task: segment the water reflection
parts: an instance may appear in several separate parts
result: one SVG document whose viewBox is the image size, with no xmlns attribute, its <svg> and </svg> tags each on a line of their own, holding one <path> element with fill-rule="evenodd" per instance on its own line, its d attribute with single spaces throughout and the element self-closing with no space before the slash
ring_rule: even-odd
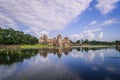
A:
<svg viewBox="0 0 120 80">
<path fill-rule="evenodd" d="M 120 52 L 120 48 L 118 47 L 116 47 L 116 50 Z"/>
<path fill-rule="evenodd" d="M 0 64 L 5 64 L 9 65 L 14 63 L 17 62 L 21 62 L 25 59 L 29 59 L 30 57 L 35 56 L 38 52 L 38 50 L 16 50 L 18 51 L 14 50 L 6 50 L 4 51 L 0 51 Z"/>
<path fill-rule="evenodd" d="M 117 51 L 113 48 L 73 48 L 75 49 L 66 48 L 64 49 L 47 49 L 31 50 L 27 50 L 9 51 L 1 51 L 0 54 L 0 80 L 119 80 L 120 78 L 120 60 L 119 58 L 115 59 L 110 57 L 120 57 L 120 55 L 118 51 Z"/>
<path fill-rule="evenodd" d="M 99 50 L 103 49 L 102 50 L 104 49 L 105 50 L 109 48 L 110 49 L 109 47 L 101 47 L 95 48 L 86 47 L 82 48 L 72 48 L 75 49 L 78 51 L 84 52 L 83 51 L 87 52 L 91 50 L 94 51 Z M 111 48 L 113 48 L 112 46 Z"/>
<path fill-rule="evenodd" d="M 106 48 L 72 48 L 74 49 L 68 48 L 61 49 L 63 48 L 59 49 L 38 49 L 32 50 L 34 49 L 30 50 L 32 49 L 18 50 L 8 50 L 0 51 L 0 64 L 5 64 L 9 65 L 14 63 L 17 62 L 21 62 L 25 59 L 29 59 L 29 58 L 34 56 L 39 53 L 40 55 L 44 57 L 44 58 L 48 56 L 48 54 L 52 54 L 57 55 L 58 58 L 61 58 L 62 56 L 62 54 L 68 55 L 71 51 L 72 53 L 72 50 L 76 49 L 78 51 L 82 52 L 86 51 L 84 52 L 89 52 L 91 49 L 93 51 L 103 49 L 108 49 Z M 75 53 L 77 53 L 76 51 Z M 74 55 L 75 57 L 75 54 Z"/>
<path fill-rule="evenodd" d="M 57 55 L 60 59 L 62 55 L 62 53 L 66 55 L 70 54 L 68 53 L 72 51 L 72 49 L 70 48 L 65 48 L 63 49 L 39 49 L 39 54 L 42 56 L 47 57 L 48 54 L 52 54 Z"/>
</svg>

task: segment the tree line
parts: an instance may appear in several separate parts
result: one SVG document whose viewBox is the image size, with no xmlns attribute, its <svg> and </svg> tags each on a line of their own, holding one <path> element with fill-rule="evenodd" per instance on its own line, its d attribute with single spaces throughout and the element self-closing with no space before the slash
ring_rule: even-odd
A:
<svg viewBox="0 0 120 80">
<path fill-rule="evenodd" d="M 76 42 L 72 42 L 73 45 L 86 45 L 84 44 L 91 45 L 116 45 L 120 44 L 120 40 L 112 41 L 107 42 L 109 41 L 102 41 L 90 40 L 86 39 L 84 40 L 77 40 Z"/>
<path fill-rule="evenodd" d="M 38 43 L 38 39 L 34 36 L 32 36 L 29 34 L 25 34 L 24 32 L 11 29 L 12 28 L 6 29 L 4 29 L 0 28 L 0 44 L 34 44 Z"/>
</svg>

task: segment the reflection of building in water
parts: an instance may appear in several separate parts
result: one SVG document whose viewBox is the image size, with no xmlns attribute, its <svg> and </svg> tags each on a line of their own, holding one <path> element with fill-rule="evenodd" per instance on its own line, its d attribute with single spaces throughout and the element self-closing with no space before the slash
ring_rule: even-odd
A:
<svg viewBox="0 0 120 80">
<path fill-rule="evenodd" d="M 65 55 L 68 55 L 70 51 L 71 51 L 73 50 L 69 48 L 65 48 L 63 49 L 39 49 L 39 54 L 42 56 L 47 57 L 49 55 L 47 54 L 52 54 L 56 55 L 60 58 L 62 55 L 63 52 Z"/>
<path fill-rule="evenodd" d="M 39 44 L 47 44 L 55 46 L 67 46 L 65 47 L 70 46 L 71 42 L 70 44 L 70 41 L 68 37 L 65 37 L 63 40 L 62 37 L 60 34 L 56 37 L 58 38 L 48 39 L 48 37 L 49 36 L 45 35 L 42 37 L 40 37 L 39 42 Z"/>
</svg>

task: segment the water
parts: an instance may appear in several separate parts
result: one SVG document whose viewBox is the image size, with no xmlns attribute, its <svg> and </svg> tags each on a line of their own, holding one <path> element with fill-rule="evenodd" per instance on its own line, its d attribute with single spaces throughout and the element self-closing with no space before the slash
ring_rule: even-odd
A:
<svg viewBox="0 0 120 80">
<path fill-rule="evenodd" d="M 86 48 L 82 49 L 83 48 L 76 48 L 72 49 L 66 48 L 68 49 L 47 49 L 31 50 L 27 50 L 9 51 L 0 51 L 0 80 L 120 80 L 120 52 L 113 48 L 89 48 L 91 49 Z"/>
</svg>

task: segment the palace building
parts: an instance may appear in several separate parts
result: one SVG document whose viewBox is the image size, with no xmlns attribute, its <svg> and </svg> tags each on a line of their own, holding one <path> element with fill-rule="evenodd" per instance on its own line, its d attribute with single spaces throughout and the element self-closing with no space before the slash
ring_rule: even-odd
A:
<svg viewBox="0 0 120 80">
<path fill-rule="evenodd" d="M 47 35 L 42 35 L 44 36 L 40 37 L 39 42 L 39 44 L 46 44 L 56 46 L 60 46 L 58 47 L 66 46 L 64 47 L 70 46 L 71 42 L 68 37 L 65 37 L 63 40 L 62 37 L 60 34 L 55 38 L 51 39 L 49 39 Z"/>
</svg>

